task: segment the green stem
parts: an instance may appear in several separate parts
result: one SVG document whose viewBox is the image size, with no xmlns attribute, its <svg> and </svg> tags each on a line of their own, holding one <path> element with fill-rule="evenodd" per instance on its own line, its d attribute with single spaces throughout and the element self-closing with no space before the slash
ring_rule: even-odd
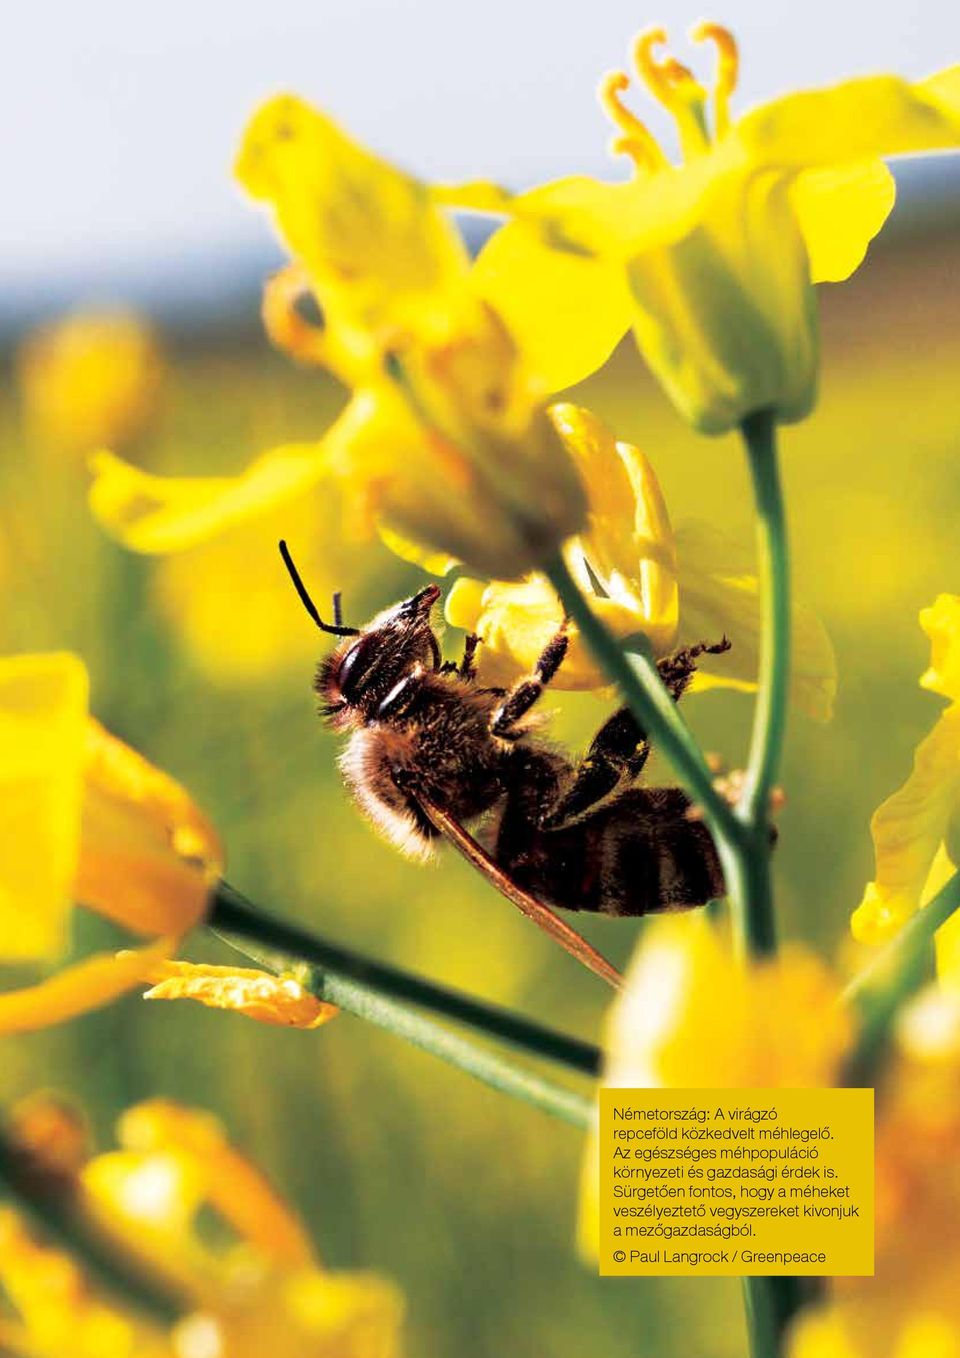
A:
<svg viewBox="0 0 960 1358">
<path fill-rule="evenodd" d="M 786 727 L 790 666 L 790 587 L 787 530 L 777 454 L 774 416 L 771 411 L 759 411 L 744 420 L 741 428 L 752 476 L 757 512 L 758 569 L 761 583 L 762 626 L 759 671 L 759 687 L 745 787 L 737 812 L 747 824 L 767 823 L 770 797 L 778 771 Z"/>
<path fill-rule="evenodd" d="M 789 560 L 785 515 L 778 465 L 774 416 L 771 411 L 758 411 L 743 420 L 741 430 L 751 471 L 757 514 L 757 551 L 761 598 L 761 636 L 757 700 L 743 791 L 734 812 L 744 834 L 739 844 L 720 843 L 718 847 L 726 876 L 738 942 L 745 956 L 767 956 L 776 953 L 776 933 L 770 859 L 772 841 L 769 808 L 785 736 L 790 668 L 790 597 Z"/>
<path fill-rule="evenodd" d="M 723 869 L 734 928 L 735 941 L 740 955 L 745 958 L 776 955 L 777 944 L 770 863 L 770 834 L 764 824 L 759 833 L 752 827 L 742 841 L 732 846 L 721 840 L 717 846 Z"/>
<path fill-rule="evenodd" d="M 598 1068 L 600 1053 L 595 1048 L 551 1032 L 516 1016 L 480 1004 L 321 942 L 297 929 L 262 915 L 225 883 L 220 885 L 209 925 L 241 954 L 277 973 L 293 974 L 310 993 L 406 1040 L 498 1090 L 584 1129 L 592 1125 L 592 1101 L 527 1069 L 517 1067 L 503 1057 L 438 1024 L 409 1005 L 429 999 L 430 1006 L 464 1022 L 466 1015 L 487 1034 L 506 1038 L 532 1054 L 557 1060 L 564 1051 L 575 1059 L 564 1063 L 582 1072 L 588 1063 L 592 1074 Z M 393 989 L 405 992 L 402 1000 L 355 974 L 363 971 L 391 981 Z M 329 965 L 331 957 L 339 958 L 340 966 Z"/>
<path fill-rule="evenodd" d="M 916 913 L 862 973 L 851 982 L 844 993 L 843 1000 L 858 1010 L 862 1018 L 856 1049 L 848 1062 L 845 1083 L 852 1085 L 872 1083 L 873 1073 L 886 1046 L 894 1019 L 904 1003 L 925 982 L 930 949 L 936 932 L 960 906 L 960 872 L 951 878 L 930 902 Z"/>
<path fill-rule="evenodd" d="M 753 478 L 758 524 L 758 568 L 761 590 L 762 632 L 756 712 L 743 794 L 733 811 L 717 792 L 702 754 L 661 680 L 655 663 L 647 650 L 627 654 L 596 616 L 559 556 L 547 566 L 548 574 L 566 610 L 607 676 L 615 683 L 646 734 L 663 750 L 701 810 L 714 838 L 724 872 L 738 942 L 743 956 L 770 956 L 777 951 L 770 864 L 771 834 L 768 811 L 784 741 L 790 666 L 790 603 L 787 537 L 772 412 L 762 410 L 744 420 L 742 430 Z M 797 1305 L 795 1280 L 755 1277 L 743 1280 L 753 1358 L 777 1358 L 784 1328 Z"/>
<path fill-rule="evenodd" d="M 85 1213 L 75 1182 L 53 1175 L 5 1135 L 0 1134 L 0 1192 L 41 1229 L 44 1235 L 69 1252 L 79 1262 L 88 1278 L 104 1291 L 166 1329 L 195 1305 L 176 1282 L 161 1276 L 155 1264 L 134 1254 L 127 1241 L 112 1236 Z"/>
<path fill-rule="evenodd" d="M 668 758 L 702 812 L 716 840 L 738 840 L 742 833 L 729 806 L 714 788 L 712 775 L 694 738 L 669 694 L 649 653 L 639 650 L 626 651 L 590 607 L 562 557 L 556 556 L 545 569 L 566 611 L 607 676 L 616 683 L 625 702 L 646 734 Z"/>
<path fill-rule="evenodd" d="M 721 841 L 718 845 L 728 890 L 736 936 L 741 953 L 747 957 L 775 956 L 777 945 L 770 858 L 772 843 L 769 808 L 785 735 L 790 667 L 790 598 L 789 561 L 785 514 L 778 465 L 774 416 L 772 411 L 759 411 L 745 418 L 740 427 L 751 471 L 757 515 L 757 565 L 761 595 L 761 638 L 758 677 L 758 692 L 744 786 L 735 813 L 746 838 L 738 844 Z M 784 1328 L 799 1304 L 795 1278 L 745 1277 L 743 1287 L 752 1358 L 778 1358 Z"/>
<path fill-rule="evenodd" d="M 493 1038 L 507 1042 L 537 1058 L 553 1061 L 581 1074 L 596 1077 L 601 1069 L 602 1053 L 594 1044 L 552 1030 L 509 1010 L 473 998 L 329 942 L 298 926 L 273 917 L 246 899 L 228 883 L 221 881 L 215 890 L 207 924 L 216 931 L 239 938 L 317 969 L 331 979 L 358 981 L 365 991 L 430 1011 Z"/>
<path fill-rule="evenodd" d="M 821 1281 L 814 1277 L 768 1276 L 752 1276 L 742 1278 L 742 1289 L 749 1341 L 750 1358 L 780 1358 L 785 1333 L 793 1317 L 801 1308 L 814 1302 L 822 1293 Z"/>
<path fill-rule="evenodd" d="M 771 1278 L 747 1276 L 742 1278 L 741 1284 L 748 1334 L 750 1358 L 779 1358 L 779 1338 L 775 1315 L 774 1301 L 771 1291 L 767 1285 Z"/>
</svg>

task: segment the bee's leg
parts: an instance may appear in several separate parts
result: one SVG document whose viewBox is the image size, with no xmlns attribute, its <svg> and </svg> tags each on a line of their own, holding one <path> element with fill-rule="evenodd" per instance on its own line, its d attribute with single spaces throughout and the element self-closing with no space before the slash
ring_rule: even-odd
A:
<svg viewBox="0 0 960 1358">
<path fill-rule="evenodd" d="M 445 661 L 439 667 L 439 674 L 455 674 L 466 681 L 472 681 L 476 676 L 475 653 L 482 639 L 477 634 L 469 633 L 465 640 L 463 657 L 460 663 L 453 661 Z"/>
<path fill-rule="evenodd" d="M 613 791 L 626 779 L 632 780 L 639 776 L 649 755 L 650 745 L 646 735 L 629 709 L 623 707 L 613 714 L 597 732 L 585 757 L 576 768 L 561 797 L 541 820 L 543 828 L 557 828 L 587 811 Z"/>
<path fill-rule="evenodd" d="M 701 642 L 692 646 L 686 647 L 659 661 L 657 667 L 661 678 L 674 700 L 678 701 L 688 686 L 697 668 L 696 661 L 703 654 L 723 654 L 731 648 L 731 642 L 724 636 L 720 642 L 711 644 Z"/>
<path fill-rule="evenodd" d="M 476 633 L 469 633 L 465 639 L 463 657 L 458 670 L 459 677 L 469 681 L 475 678 L 476 670 L 475 655 L 481 639 Z"/>
<path fill-rule="evenodd" d="M 556 828 L 587 811 L 625 781 L 633 781 L 639 777 L 649 756 L 651 747 L 647 735 L 629 709 L 623 708 L 613 714 L 596 734 L 586 756 L 574 772 L 572 780 L 560 800 L 541 823 L 544 828 Z M 695 673 L 697 657 L 705 653 L 723 653 L 731 645 L 725 637 L 720 643 L 709 645 L 702 643 L 684 649 L 658 662 L 660 676 L 674 700 L 679 701 Z"/>
<path fill-rule="evenodd" d="M 503 701 L 493 712 L 490 729 L 493 735 L 506 739 L 517 738 L 522 732 L 517 725 L 543 693 L 564 660 L 568 647 L 567 622 L 565 618 L 558 631 L 550 640 L 537 661 L 532 675 L 518 681 L 507 693 Z"/>
</svg>

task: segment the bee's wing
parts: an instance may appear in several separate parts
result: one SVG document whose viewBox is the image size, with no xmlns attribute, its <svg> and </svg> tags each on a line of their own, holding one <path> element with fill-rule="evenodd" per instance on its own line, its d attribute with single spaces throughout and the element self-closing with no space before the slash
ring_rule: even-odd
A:
<svg viewBox="0 0 960 1358">
<path fill-rule="evenodd" d="M 459 851 L 465 858 L 493 884 L 499 892 L 583 965 L 616 989 L 622 986 L 622 975 L 576 930 L 556 914 L 553 909 L 531 896 L 510 877 L 462 825 L 418 790 L 415 795 L 424 813 L 434 825 Z"/>
</svg>

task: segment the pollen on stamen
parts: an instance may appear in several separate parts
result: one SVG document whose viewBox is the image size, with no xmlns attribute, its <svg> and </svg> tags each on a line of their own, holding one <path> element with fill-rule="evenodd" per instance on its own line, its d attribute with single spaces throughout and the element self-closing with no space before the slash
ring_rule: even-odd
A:
<svg viewBox="0 0 960 1358">
<path fill-rule="evenodd" d="M 714 99 L 717 135 L 723 135 L 729 126 L 729 97 L 737 87 L 739 70 L 739 55 L 737 43 L 732 33 L 724 26 L 708 21 L 701 21 L 691 28 L 689 35 L 693 43 L 713 42 L 717 51 L 717 69 L 714 90 Z"/>
<path fill-rule="evenodd" d="M 654 49 L 664 46 L 668 39 L 663 28 L 652 28 L 638 35 L 632 44 L 632 56 L 638 75 L 653 95 L 677 120 L 684 155 L 689 158 L 705 150 L 709 142 L 705 120 L 706 92 L 689 69 L 669 54 L 659 58 L 654 56 Z"/>
<path fill-rule="evenodd" d="M 604 112 L 621 132 L 610 142 L 611 154 L 626 154 L 631 158 L 638 170 L 652 170 L 665 165 L 665 158 L 655 139 L 643 123 L 624 105 L 620 96 L 630 85 L 629 77 L 622 71 L 608 72 L 602 79 L 598 88 L 598 97 Z"/>
<path fill-rule="evenodd" d="M 691 95 L 705 97 L 705 92 L 698 83 L 690 70 L 668 53 L 661 58 L 654 57 L 654 49 L 666 45 L 668 38 L 663 28 L 653 28 L 643 32 L 634 39 L 632 50 L 633 59 L 638 74 L 657 99 L 673 112 L 678 96 L 687 101 Z"/>
</svg>

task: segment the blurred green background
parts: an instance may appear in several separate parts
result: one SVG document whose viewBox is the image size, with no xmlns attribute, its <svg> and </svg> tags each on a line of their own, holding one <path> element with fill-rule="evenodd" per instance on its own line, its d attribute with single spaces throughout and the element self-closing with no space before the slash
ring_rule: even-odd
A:
<svg viewBox="0 0 960 1358">
<path fill-rule="evenodd" d="M 96 715 L 188 786 L 218 824 L 228 848 L 230 880 L 255 900 L 360 949 L 590 1037 L 598 1036 L 608 995 L 450 854 L 432 869 L 409 864 L 378 840 L 344 796 L 336 769 L 337 744 L 313 714 L 312 655 L 324 649 L 283 579 L 274 544 L 278 529 L 288 533 L 320 598 L 340 570 L 347 620 L 360 622 L 420 579 L 387 555 L 336 548 L 323 516 L 262 525 L 256 542 L 228 543 L 221 557 L 197 551 L 171 567 L 127 554 L 101 536 L 86 513 L 84 457 L 37 428 L 10 381 L 0 409 L 0 650 L 73 648 L 90 664 Z M 329 1264 L 378 1269 L 398 1280 L 409 1298 L 408 1353 L 439 1358 L 515 1355 L 732 1358 L 745 1350 L 735 1281 L 599 1280 L 573 1254 L 580 1134 L 510 1100 L 348 1016 L 315 1033 L 284 1032 L 188 1005 L 147 1005 L 134 998 L 60 1030 L 2 1043 L 0 1093 L 3 1103 L 42 1084 L 80 1099 L 104 1143 L 120 1108 L 153 1094 L 212 1108 L 301 1210 Z M 958 590 L 957 525 L 960 514 L 960 248 L 955 221 L 934 218 L 881 244 L 849 285 L 823 291 L 823 395 L 813 418 L 782 436 L 797 592 L 824 617 L 837 649 L 841 687 L 834 722 L 821 728 L 795 713 L 790 731 L 777 868 L 784 931 L 831 951 L 844 945 L 847 918 L 871 872 L 870 811 L 908 772 L 913 747 L 940 705 L 916 686 L 927 656 L 916 613 L 942 590 Z M 257 332 L 252 311 L 240 325 L 162 335 L 167 375 L 151 426 L 123 451 L 149 469 L 195 473 L 237 468 L 272 443 L 317 436 L 342 398 L 323 378 L 284 362 Z M 578 394 L 653 457 L 674 521 L 703 516 L 748 539 L 751 503 L 736 441 L 699 439 L 681 424 L 627 347 Z M 751 704 L 746 697 L 712 692 L 687 699 L 686 714 L 706 745 L 735 765 L 744 753 Z M 581 747 L 604 715 L 598 699 L 557 698 L 557 738 Z M 627 959 L 641 926 L 631 921 L 586 921 L 585 930 L 618 963 Z M 101 922 L 77 916 L 79 952 L 115 938 Z M 228 961 L 227 950 L 197 934 L 186 953 L 197 960 Z"/>
</svg>

